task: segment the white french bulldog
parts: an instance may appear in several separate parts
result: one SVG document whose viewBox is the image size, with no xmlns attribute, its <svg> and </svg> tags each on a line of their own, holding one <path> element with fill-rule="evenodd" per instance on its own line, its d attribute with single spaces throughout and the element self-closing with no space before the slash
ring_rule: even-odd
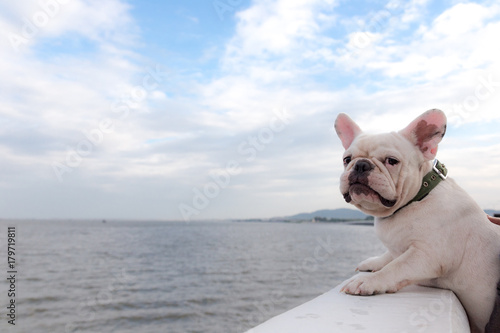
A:
<svg viewBox="0 0 500 333">
<path fill-rule="evenodd" d="M 367 214 L 375 216 L 375 232 L 388 250 L 384 255 L 365 260 L 358 265 L 357 270 L 374 272 L 372 274 L 355 277 L 344 285 L 341 291 L 349 294 L 360 295 L 371 295 L 379 293 L 394 292 L 409 284 L 415 284 L 450 289 L 457 295 L 467 312 L 472 332 L 484 332 L 494 306 L 497 283 L 500 279 L 500 227 L 490 222 L 487 216 L 471 197 L 451 179 L 446 177 L 447 170 L 439 164 L 433 163 L 439 143 L 446 132 L 446 117 L 442 111 L 435 109 L 426 112 L 401 131 L 383 134 L 369 135 L 362 132 L 356 123 L 345 114 L 339 114 L 335 123 L 335 129 L 346 151 L 343 156 L 345 170 L 341 176 L 340 188 L 345 200 Z"/>
</svg>

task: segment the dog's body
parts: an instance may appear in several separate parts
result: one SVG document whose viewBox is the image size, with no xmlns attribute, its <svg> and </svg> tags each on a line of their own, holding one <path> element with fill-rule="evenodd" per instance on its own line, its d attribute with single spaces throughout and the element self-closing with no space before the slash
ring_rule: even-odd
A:
<svg viewBox="0 0 500 333">
<path fill-rule="evenodd" d="M 455 292 L 467 311 L 473 332 L 484 332 L 495 303 L 497 283 L 500 279 L 500 227 L 490 222 L 483 210 L 475 203 L 473 199 L 450 178 L 442 181 L 420 201 L 412 201 L 422 187 L 422 180 L 433 168 L 432 162 L 437 152 L 437 147 L 446 130 L 446 118 L 440 110 L 432 110 L 425 113 L 400 132 L 375 135 L 365 135 L 350 118 L 343 114 L 338 116 L 335 127 L 346 151 L 344 155 L 345 172 L 341 176 L 340 189 L 346 200 L 368 214 L 376 216 L 375 223 L 376 233 L 389 251 L 379 257 L 370 258 L 360 263 L 357 269 L 375 273 L 354 278 L 341 289 L 348 294 L 369 295 L 378 293 L 395 292 L 406 285 L 416 283 L 423 285 L 449 289 Z"/>
</svg>

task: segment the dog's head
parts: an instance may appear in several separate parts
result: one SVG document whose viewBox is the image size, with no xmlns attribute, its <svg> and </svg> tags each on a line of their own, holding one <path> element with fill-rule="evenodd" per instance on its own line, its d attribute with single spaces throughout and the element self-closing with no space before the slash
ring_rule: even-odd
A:
<svg viewBox="0 0 500 333">
<path fill-rule="evenodd" d="M 434 109 L 426 112 L 416 119 L 409 125 L 399 132 L 371 135 L 363 133 L 357 124 L 345 114 L 339 114 L 335 123 L 335 128 L 345 150 L 343 157 L 344 169 L 340 181 L 340 189 L 345 200 L 364 212 L 379 217 L 389 216 L 412 199 L 418 192 L 421 186 L 423 177 L 428 170 L 424 167 L 428 161 L 433 160 L 436 156 L 438 145 L 446 131 L 446 117 L 442 111 Z"/>
</svg>

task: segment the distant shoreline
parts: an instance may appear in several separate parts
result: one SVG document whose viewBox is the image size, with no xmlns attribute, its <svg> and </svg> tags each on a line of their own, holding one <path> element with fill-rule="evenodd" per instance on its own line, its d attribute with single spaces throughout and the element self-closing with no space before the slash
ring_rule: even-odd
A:
<svg viewBox="0 0 500 333">
<path fill-rule="evenodd" d="M 340 219 L 318 220 L 304 220 L 272 219 L 271 220 L 267 219 L 233 219 L 232 222 L 241 223 L 239 222 L 256 223 L 293 223 L 324 224 L 340 224 L 355 225 L 359 225 L 374 226 L 374 219 L 366 219 L 362 220 L 358 219 Z"/>
</svg>

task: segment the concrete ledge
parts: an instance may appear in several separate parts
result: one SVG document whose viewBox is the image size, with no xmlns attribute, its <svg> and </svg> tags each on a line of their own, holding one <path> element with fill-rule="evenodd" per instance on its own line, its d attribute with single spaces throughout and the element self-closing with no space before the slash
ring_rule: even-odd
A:
<svg viewBox="0 0 500 333">
<path fill-rule="evenodd" d="M 411 333 L 415 332 L 440 333 L 452 332 L 457 333 L 470 332 L 467 316 L 460 302 L 453 292 L 447 290 L 415 286 L 409 286 L 393 294 L 384 294 L 372 296 L 356 296 L 348 295 L 338 292 L 345 282 L 332 290 L 289 311 L 275 317 L 246 332 L 248 333 L 332 333 L 337 332 L 348 333 L 352 332 Z"/>
</svg>

